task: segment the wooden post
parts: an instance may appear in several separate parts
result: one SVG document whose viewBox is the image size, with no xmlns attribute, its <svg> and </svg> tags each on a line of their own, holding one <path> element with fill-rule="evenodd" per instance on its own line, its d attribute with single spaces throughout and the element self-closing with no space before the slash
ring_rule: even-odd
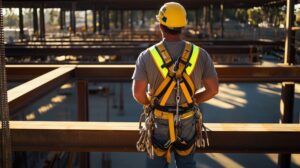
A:
<svg viewBox="0 0 300 168">
<path fill-rule="evenodd" d="M 292 123 L 293 121 L 293 113 L 294 97 L 295 83 L 293 82 L 283 82 L 282 85 L 281 99 L 280 104 L 280 114 L 281 112 L 280 119 L 280 123 Z"/>
<path fill-rule="evenodd" d="M 34 35 L 36 38 L 39 33 L 39 29 L 38 31 L 39 28 L 38 23 L 38 16 L 37 9 L 35 6 L 33 9 L 33 21 L 34 31 Z"/>
<path fill-rule="evenodd" d="M 70 14 L 71 22 L 70 21 L 71 25 L 71 29 L 74 35 L 75 33 L 76 35 L 76 18 L 75 13 L 76 7 L 76 3 L 73 2 L 72 5 Z"/>
<path fill-rule="evenodd" d="M 221 28 L 221 37 L 223 40 L 224 36 L 224 6 L 222 2 L 220 5 L 220 14 Z"/>
<path fill-rule="evenodd" d="M 89 31 L 88 30 L 88 26 L 87 15 L 87 10 L 85 10 L 85 32 Z"/>
<path fill-rule="evenodd" d="M 118 29 L 119 28 L 118 23 L 119 18 L 118 11 L 116 10 L 113 12 L 115 17 L 114 18 L 114 25 L 115 29 Z"/>
<path fill-rule="evenodd" d="M 6 64 L 5 57 L 4 35 L 3 30 L 3 18 L 2 9 L 3 11 L 2 4 L 2 0 L 0 3 L 0 108 L 1 130 L 0 139 L 1 137 L 0 143 L 1 141 L 0 148 L 0 167 L 5 168 L 11 168 L 12 166 L 12 149 L 11 142 L 12 138 L 11 137 L 10 127 L 9 108 L 8 103 L 7 84 L 7 80 L 5 64 Z"/>
<path fill-rule="evenodd" d="M 134 27 L 133 23 L 134 25 L 133 20 L 133 10 L 131 10 L 130 13 L 130 28 L 132 31 Z"/>
<path fill-rule="evenodd" d="M 207 29 L 208 25 L 208 12 L 209 14 L 208 6 L 204 6 L 203 8 L 203 12 L 204 16 L 203 14 L 204 18 L 204 32 L 202 33 L 207 34 L 208 34 L 208 27 Z"/>
<path fill-rule="evenodd" d="M 199 24 L 199 11 L 197 8 L 195 11 L 195 26 L 196 36 L 197 34 L 197 33 L 199 29 L 198 30 Z"/>
<path fill-rule="evenodd" d="M 124 116 L 124 90 L 123 83 L 120 83 L 120 87 L 119 100 L 119 113 L 118 114 L 122 116 L 123 114 Z"/>
<path fill-rule="evenodd" d="M 103 17 L 102 10 L 98 10 L 98 32 L 101 33 L 102 32 L 103 22 L 103 18 L 102 20 Z"/>
<path fill-rule="evenodd" d="M 65 10 L 61 8 L 60 11 L 60 30 L 64 30 L 65 28 Z"/>
<path fill-rule="evenodd" d="M 78 97 L 77 101 L 78 113 L 78 121 L 88 121 L 88 110 L 89 112 L 88 105 L 88 82 L 84 80 L 78 80 L 77 83 L 77 89 Z"/>
<path fill-rule="evenodd" d="M 295 19 L 294 12 L 294 4 L 295 4 L 294 0 L 287 0 L 286 20 L 286 28 L 285 41 L 285 45 L 284 62 L 285 64 L 289 64 L 290 65 L 295 63 L 295 53 L 293 53 L 293 51 L 295 40 L 295 36 L 292 36 L 295 34 L 293 34 L 291 29 L 294 24 Z"/>
<path fill-rule="evenodd" d="M 44 9 L 44 5 L 43 2 L 40 8 L 40 39 L 44 40 L 45 38 L 45 22 Z"/>
<path fill-rule="evenodd" d="M 23 12 L 22 7 L 19 7 L 19 30 L 20 28 L 19 35 L 19 40 L 20 38 L 22 42 L 24 38 L 24 29 L 23 16 Z"/>
<path fill-rule="evenodd" d="M 89 119 L 88 110 L 89 112 L 88 105 L 88 82 L 85 80 L 78 80 L 77 83 L 77 99 L 78 117 L 78 121 L 88 121 Z M 80 166 L 80 168 L 88 168 L 89 166 L 89 153 L 87 152 L 82 152 L 81 151 L 79 160 Z"/>
<path fill-rule="evenodd" d="M 295 17 L 294 16 L 294 9 L 295 1 L 293 0 L 287 0 L 286 21 L 286 30 L 285 43 L 284 64 L 286 64 L 291 65 L 295 63 L 295 54 L 294 50 L 295 50 L 294 46 L 295 42 L 295 34 L 293 34 L 291 28 L 294 24 Z M 281 118 L 280 119 L 280 123 L 292 123 L 293 121 L 293 112 L 294 96 L 294 92 L 295 84 L 292 82 L 283 82 L 282 85 L 282 89 L 280 107 Z M 278 167 L 283 168 L 289 168 L 291 165 L 291 153 L 280 153 L 278 156 Z"/>
<path fill-rule="evenodd" d="M 121 17 L 120 18 L 121 24 L 121 28 L 123 31 L 124 27 L 124 10 L 122 10 L 120 11 L 121 15 L 120 13 Z"/>
<path fill-rule="evenodd" d="M 104 28 L 107 32 L 110 28 L 110 27 L 109 23 L 110 25 L 109 20 L 109 12 L 108 7 L 105 7 L 104 13 L 103 16 L 104 22 L 103 20 L 104 24 Z"/>
<path fill-rule="evenodd" d="M 142 28 L 146 27 L 145 26 L 145 10 L 142 10 Z"/>
<path fill-rule="evenodd" d="M 97 12 L 94 8 L 93 13 L 93 33 L 95 34 L 97 31 Z"/>
</svg>

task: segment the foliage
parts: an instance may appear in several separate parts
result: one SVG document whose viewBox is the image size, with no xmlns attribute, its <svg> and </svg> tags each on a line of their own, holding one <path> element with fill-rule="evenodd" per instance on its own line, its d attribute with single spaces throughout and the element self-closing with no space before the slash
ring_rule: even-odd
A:
<svg viewBox="0 0 300 168">
<path fill-rule="evenodd" d="M 261 7 L 254 7 L 256 8 L 252 8 L 247 10 L 248 18 L 248 23 L 250 23 L 252 25 L 257 27 L 259 23 L 261 23 L 263 21 L 263 17 L 264 13 Z"/>
<path fill-rule="evenodd" d="M 246 9 L 237 9 L 235 12 L 235 18 L 242 23 L 247 23 L 248 21 L 248 14 Z"/>
<path fill-rule="evenodd" d="M 300 9 L 298 12 L 297 10 L 296 17 L 296 21 L 297 25 L 300 25 Z"/>
<path fill-rule="evenodd" d="M 16 14 L 12 8 L 7 9 L 6 7 L 5 9 L 5 13 L 3 21 L 4 19 L 4 26 L 13 27 L 18 27 L 19 23 L 19 19 L 17 14 Z"/>
</svg>

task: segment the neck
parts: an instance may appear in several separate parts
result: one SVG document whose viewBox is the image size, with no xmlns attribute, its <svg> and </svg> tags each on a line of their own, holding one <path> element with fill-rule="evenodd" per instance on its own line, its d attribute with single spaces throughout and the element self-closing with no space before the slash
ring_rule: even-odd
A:
<svg viewBox="0 0 300 168">
<path fill-rule="evenodd" d="M 177 41 L 181 41 L 181 39 L 180 35 L 171 35 L 167 34 L 169 35 L 163 35 L 163 38 L 167 41 L 172 41 L 170 42 Z"/>
</svg>

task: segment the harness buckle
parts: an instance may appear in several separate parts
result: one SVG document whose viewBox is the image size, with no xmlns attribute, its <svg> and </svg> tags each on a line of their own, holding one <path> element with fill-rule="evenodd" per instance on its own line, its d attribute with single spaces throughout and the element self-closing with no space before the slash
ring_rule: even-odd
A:
<svg viewBox="0 0 300 168">
<path fill-rule="evenodd" d="M 167 149 L 169 148 L 171 144 L 171 140 L 169 140 L 164 144 L 164 148 Z"/>
</svg>

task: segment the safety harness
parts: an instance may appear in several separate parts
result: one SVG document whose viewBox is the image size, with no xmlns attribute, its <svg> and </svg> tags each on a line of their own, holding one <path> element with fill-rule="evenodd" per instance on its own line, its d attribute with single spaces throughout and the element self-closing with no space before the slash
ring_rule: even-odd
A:
<svg viewBox="0 0 300 168">
<path fill-rule="evenodd" d="M 174 62 L 167 51 L 162 42 L 161 42 L 147 49 L 154 61 L 157 68 L 164 79 L 154 93 L 154 95 L 150 98 L 151 102 L 149 106 L 144 107 L 144 111 L 141 115 L 139 129 L 140 127 L 140 138 L 137 143 L 137 151 L 147 151 L 147 153 L 150 158 L 154 158 L 154 154 L 158 156 L 165 156 L 168 162 L 170 162 L 172 149 L 174 148 L 177 153 L 182 156 L 186 156 L 192 152 L 195 146 L 200 148 L 201 147 L 209 146 L 208 135 L 207 137 L 206 128 L 203 124 L 202 118 L 202 114 L 193 99 L 195 88 L 194 84 L 190 76 L 194 69 L 198 59 L 200 49 L 199 47 L 188 42 L 185 42 L 185 47 L 182 56 L 180 57 Z M 153 136 L 155 118 L 168 120 L 169 134 L 170 139 L 164 144 L 159 144 Z M 190 140 L 184 140 L 178 136 L 178 132 L 181 120 L 190 118 L 195 116 L 196 122 L 196 135 Z M 174 88 L 176 92 L 176 106 L 165 106 Z M 180 92 L 182 92 L 186 100 L 186 103 L 180 104 Z M 142 122 L 143 118 L 145 118 L 145 124 L 143 127 Z"/>
</svg>

